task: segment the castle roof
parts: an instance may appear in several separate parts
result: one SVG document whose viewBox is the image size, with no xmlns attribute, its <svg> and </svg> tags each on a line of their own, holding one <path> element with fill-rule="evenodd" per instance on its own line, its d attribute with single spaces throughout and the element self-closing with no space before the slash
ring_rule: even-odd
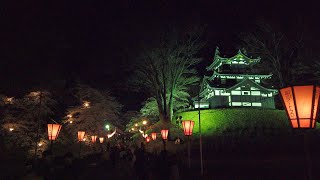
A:
<svg viewBox="0 0 320 180">
<path fill-rule="evenodd" d="M 214 72 L 212 76 L 207 79 L 210 80 L 214 80 L 214 78 L 219 77 L 241 77 L 245 78 L 254 77 L 258 77 L 262 79 L 268 79 L 272 77 L 272 74 L 261 75 L 253 74 L 226 74 L 215 72 Z"/>
<path fill-rule="evenodd" d="M 259 62 L 260 62 L 261 57 L 255 58 L 250 58 L 246 55 L 240 50 L 238 50 L 237 54 L 234 56 L 229 58 L 223 57 L 220 56 L 219 48 L 217 47 L 215 52 L 214 59 L 211 65 L 209 65 L 206 69 L 209 71 L 215 70 L 221 66 L 223 64 L 229 64 L 236 63 L 240 63 L 240 62 L 247 65 L 252 64 Z"/>
<path fill-rule="evenodd" d="M 233 90 L 238 89 L 236 88 L 245 86 L 250 87 L 254 87 L 258 89 L 262 92 L 265 93 L 269 93 L 271 92 L 277 94 L 279 90 L 266 88 L 255 82 L 255 81 L 248 78 L 244 78 L 241 82 L 231 85 L 224 84 L 215 84 L 211 81 L 210 81 L 208 77 L 206 76 L 203 80 L 202 86 L 208 85 L 209 87 L 209 89 L 222 90 L 225 92 L 229 93 L 230 92 Z M 201 95 L 202 97 L 206 93 L 208 89 L 201 87 Z"/>
<path fill-rule="evenodd" d="M 268 93 L 272 92 L 275 93 L 279 92 L 275 89 L 272 89 L 266 88 L 262 86 L 254 81 L 247 78 L 245 78 L 245 79 L 231 87 L 226 89 L 225 91 L 228 92 L 230 92 L 235 89 L 239 87 L 245 86 L 250 87 L 254 87 L 260 89 L 261 92 Z"/>
</svg>

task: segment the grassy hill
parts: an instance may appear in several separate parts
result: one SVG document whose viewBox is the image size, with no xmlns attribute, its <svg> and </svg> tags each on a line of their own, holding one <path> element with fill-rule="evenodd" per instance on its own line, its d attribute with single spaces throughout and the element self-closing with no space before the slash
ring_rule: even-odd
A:
<svg viewBox="0 0 320 180">
<path fill-rule="evenodd" d="M 290 125 L 284 110 L 255 109 L 251 108 L 231 108 L 227 109 L 219 109 L 201 110 L 201 119 L 202 135 L 207 136 L 218 135 L 226 131 L 230 131 L 242 129 L 260 129 L 264 128 L 277 129 L 290 129 Z M 182 116 L 182 120 L 194 120 L 195 122 L 194 132 L 196 136 L 199 131 L 198 111 L 191 111 L 187 112 L 182 112 L 175 115 L 178 116 Z"/>
</svg>

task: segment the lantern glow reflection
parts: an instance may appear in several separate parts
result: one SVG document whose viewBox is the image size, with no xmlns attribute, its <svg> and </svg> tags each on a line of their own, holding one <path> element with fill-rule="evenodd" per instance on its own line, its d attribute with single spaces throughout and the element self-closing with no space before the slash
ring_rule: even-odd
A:
<svg viewBox="0 0 320 180">
<path fill-rule="evenodd" d="M 49 124 L 47 125 L 48 129 L 48 136 L 49 140 L 53 140 L 52 141 L 56 140 L 58 136 L 61 129 L 62 125 L 58 124 Z"/>
<path fill-rule="evenodd" d="M 285 105 L 286 111 L 292 127 L 295 128 L 315 128 L 316 126 L 316 120 L 318 112 L 318 105 L 319 101 L 320 89 L 318 86 L 310 85 L 306 85 L 308 86 L 296 86 L 288 87 L 280 89 L 280 93 L 284 104 Z"/>
</svg>

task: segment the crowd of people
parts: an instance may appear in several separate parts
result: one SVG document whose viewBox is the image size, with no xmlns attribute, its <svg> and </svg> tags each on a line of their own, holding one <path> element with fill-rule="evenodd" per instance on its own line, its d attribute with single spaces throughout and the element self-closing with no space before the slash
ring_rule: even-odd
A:
<svg viewBox="0 0 320 180">
<path fill-rule="evenodd" d="M 146 151 L 145 145 L 142 141 L 141 146 L 118 144 L 111 147 L 109 143 L 101 152 L 83 156 L 82 158 L 76 157 L 70 152 L 61 157 L 54 157 L 50 151 L 45 151 L 40 159 L 34 163 L 32 169 L 26 174 L 25 179 L 66 179 L 70 180 L 75 179 L 104 179 L 108 178 L 145 180 L 150 179 L 179 179 L 179 168 L 181 165 L 181 160 L 177 154 L 171 154 L 164 150 L 150 152 Z"/>
</svg>

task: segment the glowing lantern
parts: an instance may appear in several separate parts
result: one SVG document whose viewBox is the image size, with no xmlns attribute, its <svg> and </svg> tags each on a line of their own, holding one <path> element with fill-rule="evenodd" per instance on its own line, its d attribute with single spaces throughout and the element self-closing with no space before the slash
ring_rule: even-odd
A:
<svg viewBox="0 0 320 180">
<path fill-rule="evenodd" d="M 161 135 L 163 140 L 167 140 L 168 135 L 168 131 L 170 130 L 161 130 Z"/>
<path fill-rule="evenodd" d="M 84 140 L 85 131 L 78 131 L 78 141 L 80 141 L 80 142 Z"/>
<path fill-rule="evenodd" d="M 184 135 L 187 136 L 191 136 L 192 134 L 193 129 L 194 125 L 195 122 L 191 120 L 183 120 L 182 123 L 184 131 Z"/>
<path fill-rule="evenodd" d="M 320 89 L 318 86 L 311 85 L 308 85 L 304 86 L 296 86 L 288 87 L 280 89 L 280 93 L 283 101 L 283 103 L 285 106 L 288 117 L 293 128 L 315 128 L 316 126 L 316 120 L 318 112 L 318 108 Z"/>
<path fill-rule="evenodd" d="M 90 106 L 90 102 L 89 101 L 85 101 L 84 100 L 83 105 L 85 108 L 89 108 Z"/>
<path fill-rule="evenodd" d="M 15 128 L 9 128 L 9 130 L 11 133 L 14 129 Z"/>
<path fill-rule="evenodd" d="M 99 140 L 101 144 L 103 143 L 104 139 L 103 137 L 100 137 Z"/>
<path fill-rule="evenodd" d="M 149 143 L 151 139 L 150 138 L 148 135 L 146 138 L 146 142 Z"/>
<path fill-rule="evenodd" d="M 158 133 L 151 133 L 151 136 L 153 140 L 156 140 L 157 134 Z"/>
<path fill-rule="evenodd" d="M 147 121 L 145 120 L 141 123 L 144 125 L 148 124 L 147 123 Z"/>
<path fill-rule="evenodd" d="M 95 143 L 97 138 L 97 136 L 91 136 L 92 140 L 92 143 Z"/>
<path fill-rule="evenodd" d="M 49 140 L 53 141 L 57 139 L 58 136 L 61 129 L 62 125 L 58 124 L 49 124 L 47 125 L 48 129 L 48 136 Z"/>
</svg>

